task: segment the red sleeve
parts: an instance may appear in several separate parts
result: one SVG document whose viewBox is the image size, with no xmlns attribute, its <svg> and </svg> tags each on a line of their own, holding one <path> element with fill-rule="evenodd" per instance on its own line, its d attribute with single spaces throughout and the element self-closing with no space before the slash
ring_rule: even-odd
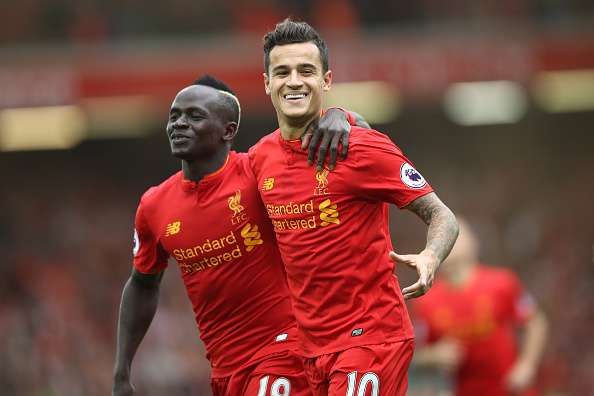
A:
<svg viewBox="0 0 594 396">
<path fill-rule="evenodd" d="M 505 292 L 508 303 L 508 311 L 514 321 L 522 323 L 529 319 L 534 313 L 536 306 L 533 298 L 523 287 L 518 277 L 511 271 L 506 274 L 506 285 Z"/>
<path fill-rule="evenodd" d="M 379 132 L 360 128 L 354 128 L 350 154 L 354 157 L 353 179 L 357 195 L 380 201 L 392 203 L 401 208 L 407 205 L 414 200 L 433 191 L 431 187 L 420 173 L 415 169 L 413 164 L 387 136 Z"/>
<path fill-rule="evenodd" d="M 151 274 L 157 273 L 163 270 L 167 267 L 168 254 L 160 245 L 155 235 L 149 226 L 144 213 L 143 203 L 142 199 L 136 213 L 135 222 L 133 256 L 133 264 L 136 270 L 142 273 Z"/>
</svg>

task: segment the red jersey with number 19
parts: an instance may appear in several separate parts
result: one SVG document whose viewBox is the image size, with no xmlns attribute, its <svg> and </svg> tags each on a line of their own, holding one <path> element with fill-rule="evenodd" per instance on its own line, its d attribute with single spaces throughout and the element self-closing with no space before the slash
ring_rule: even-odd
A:
<svg viewBox="0 0 594 396">
<path fill-rule="evenodd" d="M 249 166 L 247 155 L 231 152 L 224 167 L 215 173 L 205 177 L 197 183 L 184 179 L 182 171 L 177 173 L 161 184 L 148 190 L 143 196 L 137 211 L 135 225 L 134 267 L 141 273 L 155 273 L 166 268 L 169 256 L 178 262 L 188 295 L 192 303 L 201 338 L 207 350 L 207 357 L 211 363 L 213 377 L 226 377 L 265 347 L 268 353 L 294 348 L 295 324 L 280 256 L 277 249 L 274 234 L 259 197 L 254 176 Z"/>
<path fill-rule="evenodd" d="M 307 164 L 307 152 L 300 148 L 300 141 L 285 141 L 278 130 L 264 138 L 250 150 L 250 161 L 258 182 L 260 193 L 273 224 L 285 266 L 299 332 L 300 347 L 307 358 L 344 350 L 350 347 L 400 341 L 413 338 L 412 328 L 394 271 L 394 264 L 387 255 L 392 248 L 388 224 L 388 202 L 402 207 L 433 190 L 389 138 L 379 132 L 352 126 L 348 158 L 338 164 L 334 171 L 318 171 Z"/>
</svg>

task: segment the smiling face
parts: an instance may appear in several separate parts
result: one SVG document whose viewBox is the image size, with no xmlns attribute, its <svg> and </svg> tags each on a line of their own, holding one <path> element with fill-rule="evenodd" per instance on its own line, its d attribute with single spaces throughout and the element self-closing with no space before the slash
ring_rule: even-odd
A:
<svg viewBox="0 0 594 396">
<path fill-rule="evenodd" d="M 166 129 L 170 144 L 172 155 L 183 160 L 190 161 L 205 159 L 217 152 L 226 148 L 232 140 L 236 131 L 236 123 L 226 119 L 226 113 L 221 110 L 221 94 L 214 88 L 198 85 L 194 85 L 183 89 L 177 95 L 172 104 Z"/>
<path fill-rule="evenodd" d="M 322 106 L 322 94 L 330 89 L 332 76 L 331 71 L 323 72 L 319 49 L 313 42 L 291 44 L 277 45 L 270 51 L 270 61 L 267 73 L 264 73 L 265 91 L 269 95 L 276 110 L 280 125 L 286 124 L 294 126 L 304 126 L 319 114 Z"/>
</svg>

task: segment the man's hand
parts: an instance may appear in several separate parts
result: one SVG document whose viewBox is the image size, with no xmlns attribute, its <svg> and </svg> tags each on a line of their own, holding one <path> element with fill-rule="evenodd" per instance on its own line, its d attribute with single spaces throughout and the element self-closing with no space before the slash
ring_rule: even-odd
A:
<svg viewBox="0 0 594 396">
<path fill-rule="evenodd" d="M 415 268 L 419 276 L 419 278 L 417 282 L 403 289 L 402 292 L 405 299 L 419 297 L 427 293 L 432 285 L 436 272 L 440 263 L 435 254 L 428 250 L 424 250 L 418 254 L 401 255 L 394 252 L 389 252 L 389 257 L 396 263 L 405 264 L 413 268 Z"/>
<path fill-rule="evenodd" d="M 112 391 L 112 396 L 131 396 L 135 395 L 135 390 L 129 379 L 121 378 L 115 378 Z"/>
<path fill-rule="evenodd" d="M 322 170 L 328 150 L 330 151 L 328 162 L 329 169 L 333 170 L 336 166 L 339 144 L 343 144 L 340 153 L 341 160 L 347 157 L 349 138 L 351 126 L 348 121 L 347 115 L 341 109 L 331 108 L 318 120 L 311 123 L 302 137 L 302 149 L 308 148 L 308 163 L 312 165 L 317 156 L 316 165 L 318 171 Z"/>
<path fill-rule="evenodd" d="M 533 383 L 536 372 L 535 367 L 531 364 L 520 361 L 516 361 L 516 362 L 507 375 L 505 380 L 506 386 L 509 392 L 513 394 L 519 394 L 527 388 Z"/>
</svg>

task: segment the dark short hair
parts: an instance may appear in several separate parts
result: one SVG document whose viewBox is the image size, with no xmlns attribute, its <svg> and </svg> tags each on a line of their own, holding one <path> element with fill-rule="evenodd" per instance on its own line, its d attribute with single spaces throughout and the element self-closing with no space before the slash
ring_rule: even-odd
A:
<svg viewBox="0 0 594 396">
<path fill-rule="evenodd" d="M 198 85 L 207 86 L 215 89 L 221 91 L 226 92 L 234 96 L 238 100 L 236 100 L 229 96 L 224 94 L 219 94 L 220 98 L 221 110 L 225 108 L 228 112 L 228 117 L 239 124 L 240 118 L 240 112 L 239 101 L 233 90 L 225 83 L 221 81 L 210 75 L 204 75 L 194 81 L 194 85 Z"/>
<path fill-rule="evenodd" d="M 263 38 L 264 60 L 264 66 L 266 74 L 270 64 L 270 53 L 273 48 L 278 45 L 283 45 L 297 43 L 313 42 L 319 49 L 322 66 L 325 73 L 329 70 L 328 53 L 328 49 L 325 42 L 314 28 L 305 22 L 298 22 L 287 18 L 276 25 L 275 29 L 267 33 Z"/>
<path fill-rule="evenodd" d="M 207 86 L 223 91 L 233 94 L 235 96 L 234 92 L 227 84 L 222 81 L 217 79 L 210 75 L 207 74 L 200 77 L 194 81 L 194 85 L 202 85 Z"/>
</svg>

